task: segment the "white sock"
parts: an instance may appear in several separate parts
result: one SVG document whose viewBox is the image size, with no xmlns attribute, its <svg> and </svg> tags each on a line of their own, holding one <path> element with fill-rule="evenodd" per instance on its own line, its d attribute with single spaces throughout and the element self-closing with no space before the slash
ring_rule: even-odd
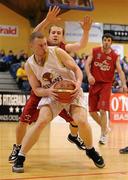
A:
<svg viewBox="0 0 128 180">
<path fill-rule="evenodd" d="M 19 152 L 18 155 L 20 156 L 24 156 L 25 158 L 25 154 L 21 152 Z"/>
<path fill-rule="evenodd" d="M 73 137 L 77 137 L 79 135 L 74 135 L 71 133 L 72 138 Z"/>
</svg>

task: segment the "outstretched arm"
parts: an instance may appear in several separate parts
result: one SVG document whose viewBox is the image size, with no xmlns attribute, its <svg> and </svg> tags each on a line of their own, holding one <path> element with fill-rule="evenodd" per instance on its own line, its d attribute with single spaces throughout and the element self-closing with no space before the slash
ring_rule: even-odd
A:
<svg viewBox="0 0 128 180">
<path fill-rule="evenodd" d="M 83 22 L 80 23 L 81 26 L 83 30 L 83 34 L 81 40 L 78 42 L 71 44 L 66 44 L 65 48 L 67 52 L 75 52 L 83 48 L 85 48 L 88 42 L 89 32 L 90 29 L 92 24 L 92 18 L 90 16 L 86 16 L 86 18 L 85 16 Z"/>
<path fill-rule="evenodd" d="M 45 29 L 49 24 L 54 23 L 60 20 L 60 17 L 59 19 L 58 15 L 60 11 L 60 8 L 57 6 L 52 7 L 54 8 L 50 7 L 47 15 L 45 19 L 39 24 L 34 28 L 33 32 L 41 31 Z"/>
</svg>

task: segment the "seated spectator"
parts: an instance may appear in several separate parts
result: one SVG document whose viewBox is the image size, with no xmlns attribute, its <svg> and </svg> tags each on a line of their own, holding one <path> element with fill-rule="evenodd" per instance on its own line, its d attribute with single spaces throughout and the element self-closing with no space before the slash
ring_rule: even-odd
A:
<svg viewBox="0 0 128 180">
<path fill-rule="evenodd" d="M 75 53 L 73 54 L 72 55 L 72 56 L 78 66 L 79 62 L 80 64 L 80 57 Z"/>
<path fill-rule="evenodd" d="M 128 59 L 125 55 L 124 58 L 123 58 L 121 63 L 123 71 L 124 71 L 126 78 L 128 77 Z"/>
<path fill-rule="evenodd" d="M 17 55 L 17 59 L 16 63 L 20 63 L 24 61 L 25 63 L 28 58 L 27 52 L 26 54 L 24 50 L 21 50 Z"/>
<path fill-rule="evenodd" d="M 5 57 L 5 52 L 2 48 L 0 51 L 0 72 L 3 72 L 8 70 L 8 66 L 7 65 L 4 61 L 4 59 L 6 56 Z"/>
<path fill-rule="evenodd" d="M 9 51 L 8 55 L 3 58 L 4 63 L 5 62 L 8 67 L 9 69 L 10 67 L 10 65 L 13 64 L 14 60 L 15 62 L 16 57 L 13 52 L 14 51 L 10 50 Z"/>
<path fill-rule="evenodd" d="M 19 88 L 24 91 L 30 91 L 31 88 L 30 87 L 26 73 L 25 68 L 24 69 L 25 62 L 22 62 L 20 67 L 17 69 L 16 76 L 17 77 L 16 80 Z"/>
<path fill-rule="evenodd" d="M 115 76 L 114 81 L 112 87 L 112 93 L 119 93 L 123 92 L 123 89 L 121 83 L 121 79 L 120 81 L 118 73 L 115 72 Z"/>
<path fill-rule="evenodd" d="M 10 72 L 10 73 L 15 80 L 16 78 L 16 74 L 17 70 L 21 65 L 21 63 L 15 63 L 11 65 L 9 70 Z"/>
<path fill-rule="evenodd" d="M 81 86 L 84 92 L 88 92 L 89 90 L 89 85 L 87 76 L 85 70 L 83 70 L 83 77 L 82 86 Z"/>
<path fill-rule="evenodd" d="M 5 52 L 2 48 L 0 51 L 0 59 L 3 59 L 5 56 Z"/>
</svg>

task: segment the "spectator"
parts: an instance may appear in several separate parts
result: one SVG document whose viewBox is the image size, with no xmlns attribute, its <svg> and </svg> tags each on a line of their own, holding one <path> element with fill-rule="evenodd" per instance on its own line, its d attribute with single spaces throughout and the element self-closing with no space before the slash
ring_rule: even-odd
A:
<svg viewBox="0 0 128 180">
<path fill-rule="evenodd" d="M 9 51 L 8 55 L 3 58 L 3 60 L 6 64 L 8 67 L 9 70 L 11 64 L 13 64 L 14 60 L 15 62 L 16 57 L 13 52 L 14 51 L 10 50 Z"/>
<path fill-rule="evenodd" d="M 29 91 L 30 90 L 30 86 L 28 80 L 25 69 L 24 68 L 25 63 L 23 61 L 21 64 L 21 67 L 19 67 L 16 73 L 17 80 L 16 78 L 16 80 L 19 88 L 24 91 Z"/>
<path fill-rule="evenodd" d="M 5 56 L 5 52 L 2 48 L 0 51 L 0 60 L 2 57 L 2 60 Z"/>
<path fill-rule="evenodd" d="M 122 60 L 122 68 L 125 74 L 126 78 L 128 77 L 128 59 L 125 55 L 124 58 Z"/>
<path fill-rule="evenodd" d="M 26 61 L 28 57 L 28 55 L 26 54 L 24 50 L 21 50 L 17 55 L 17 64 L 19 62 Z"/>
</svg>

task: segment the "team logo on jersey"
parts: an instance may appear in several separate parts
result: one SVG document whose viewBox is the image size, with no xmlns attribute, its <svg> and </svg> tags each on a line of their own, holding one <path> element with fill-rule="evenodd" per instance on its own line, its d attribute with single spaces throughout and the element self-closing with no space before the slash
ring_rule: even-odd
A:
<svg viewBox="0 0 128 180">
<path fill-rule="evenodd" d="M 45 72 L 42 76 L 43 84 L 43 88 L 47 89 L 48 88 L 49 88 L 55 83 L 59 81 L 62 81 L 63 79 L 60 75 L 54 72 Z"/>
<path fill-rule="evenodd" d="M 45 82 L 46 81 L 52 82 L 53 74 L 49 72 L 47 72 L 43 74 L 42 78 Z"/>
<path fill-rule="evenodd" d="M 94 62 L 94 65 L 100 68 L 101 71 L 109 71 L 110 70 L 110 66 L 108 62 L 107 64 L 107 60 L 102 61 L 104 62 Z"/>
</svg>

